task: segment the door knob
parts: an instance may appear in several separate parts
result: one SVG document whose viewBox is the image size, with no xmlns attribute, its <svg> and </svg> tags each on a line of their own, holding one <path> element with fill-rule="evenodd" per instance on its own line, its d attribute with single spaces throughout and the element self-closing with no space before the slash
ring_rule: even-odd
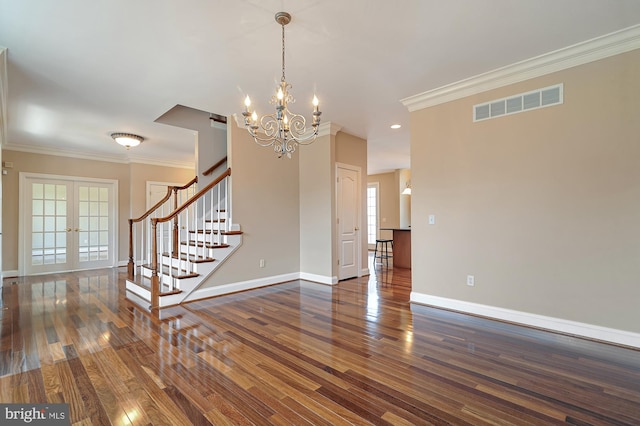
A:
<svg viewBox="0 0 640 426">
<path fill-rule="evenodd" d="M 66 232 L 70 232 L 73 230 L 70 228 L 66 228 Z"/>
</svg>

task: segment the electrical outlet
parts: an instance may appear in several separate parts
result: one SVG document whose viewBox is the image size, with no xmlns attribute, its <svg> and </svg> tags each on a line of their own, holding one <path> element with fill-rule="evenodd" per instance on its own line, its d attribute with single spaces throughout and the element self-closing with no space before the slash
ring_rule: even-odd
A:
<svg viewBox="0 0 640 426">
<path fill-rule="evenodd" d="M 475 279 L 473 275 L 468 275 L 467 278 L 467 285 L 470 286 L 474 286 L 475 284 Z"/>
<path fill-rule="evenodd" d="M 265 266 L 265 259 L 260 259 L 259 264 L 260 268 L 264 268 Z"/>
</svg>

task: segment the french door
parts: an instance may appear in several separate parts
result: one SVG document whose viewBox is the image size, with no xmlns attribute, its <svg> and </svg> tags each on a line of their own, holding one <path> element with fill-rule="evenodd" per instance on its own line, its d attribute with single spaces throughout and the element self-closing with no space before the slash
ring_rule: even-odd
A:
<svg viewBox="0 0 640 426">
<path fill-rule="evenodd" d="M 21 226 L 22 243 L 21 270 L 24 275 L 58 272 L 114 266 L 116 261 L 116 243 L 117 181 L 20 173 L 22 209 Z"/>
</svg>

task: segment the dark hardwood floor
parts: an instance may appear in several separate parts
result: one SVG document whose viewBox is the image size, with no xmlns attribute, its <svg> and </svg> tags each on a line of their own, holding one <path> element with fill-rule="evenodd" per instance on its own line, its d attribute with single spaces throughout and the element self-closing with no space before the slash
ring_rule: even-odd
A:
<svg viewBox="0 0 640 426">
<path fill-rule="evenodd" d="M 291 424 L 295 425 L 390 424 L 404 425 L 435 424 L 476 425 L 492 424 L 541 425 L 555 424 L 594 425 L 640 424 L 640 351 L 535 330 L 409 303 L 410 270 L 385 270 L 378 267 L 372 276 L 345 281 L 333 287 L 297 281 L 198 302 L 162 311 L 162 319 L 153 318 L 123 298 L 124 268 L 3 280 L 0 338 L 0 401 L 6 403 L 69 403 L 72 423 L 88 425 L 206 425 Z"/>
</svg>

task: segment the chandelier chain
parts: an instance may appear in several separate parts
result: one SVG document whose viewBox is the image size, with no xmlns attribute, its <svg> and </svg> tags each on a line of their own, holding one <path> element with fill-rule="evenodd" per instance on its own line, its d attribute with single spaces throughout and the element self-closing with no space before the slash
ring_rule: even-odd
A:
<svg viewBox="0 0 640 426">
<path fill-rule="evenodd" d="M 284 24 L 281 24 L 282 30 L 282 76 L 281 81 L 284 82 L 285 80 L 285 31 Z"/>
</svg>

